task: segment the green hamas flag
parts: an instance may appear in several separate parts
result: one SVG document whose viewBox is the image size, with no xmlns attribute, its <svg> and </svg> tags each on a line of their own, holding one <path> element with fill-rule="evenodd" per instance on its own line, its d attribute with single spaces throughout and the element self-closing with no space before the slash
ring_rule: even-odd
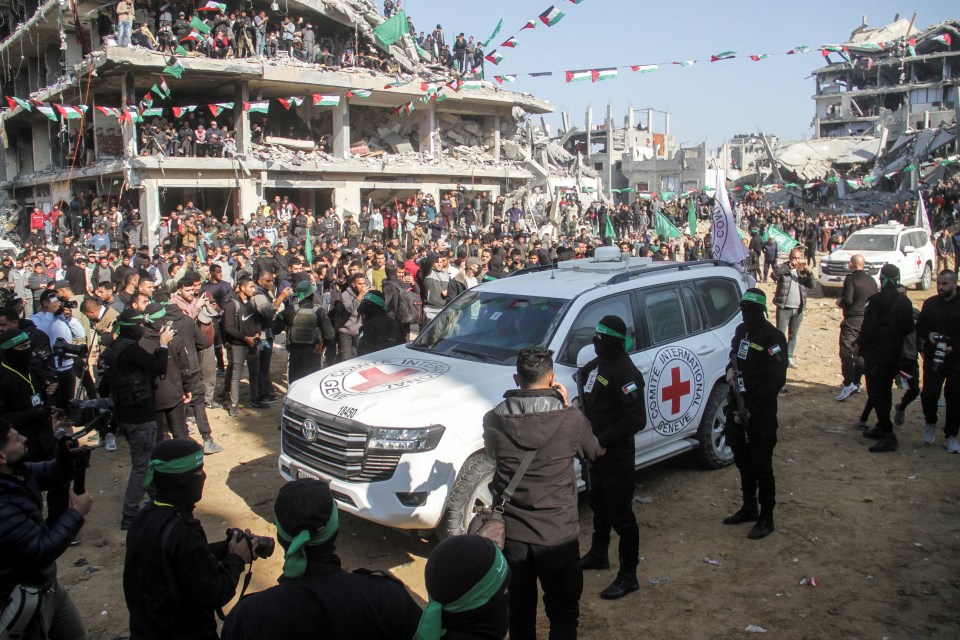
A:
<svg viewBox="0 0 960 640">
<path fill-rule="evenodd" d="M 771 236 L 775 239 L 780 251 L 785 253 L 788 252 L 796 246 L 799 246 L 799 243 L 775 225 L 770 225 L 767 229 L 762 238 L 765 242 Z"/>
<path fill-rule="evenodd" d="M 655 216 L 655 231 L 658 236 L 661 236 L 665 239 L 678 238 L 682 235 L 678 229 L 661 213 L 657 212 Z"/>
<path fill-rule="evenodd" d="M 193 16 L 189 24 L 190 27 L 195 29 L 204 34 L 210 33 L 210 28 L 201 20 L 197 16 Z"/>
<path fill-rule="evenodd" d="M 374 34 L 383 46 L 388 47 L 393 44 L 403 36 L 409 30 L 405 11 L 399 11 L 390 18 L 374 29 Z"/>
<path fill-rule="evenodd" d="M 616 235 L 612 223 L 610 214 L 608 213 L 605 217 L 605 228 L 603 234 L 603 238 L 608 238 L 615 239 Z"/>
<path fill-rule="evenodd" d="M 485 49 L 489 44 L 496 36 L 500 31 L 503 25 L 503 19 L 500 19 L 495 29 L 489 38 L 482 42 L 481 45 Z"/>
<path fill-rule="evenodd" d="M 687 215 L 689 231 L 691 236 L 695 235 L 697 231 L 697 217 L 694 197 L 691 195 L 688 199 L 688 217 Z"/>
<path fill-rule="evenodd" d="M 304 256 L 308 265 L 312 265 L 313 261 L 313 244 L 309 227 L 307 230 L 304 248 Z"/>
</svg>

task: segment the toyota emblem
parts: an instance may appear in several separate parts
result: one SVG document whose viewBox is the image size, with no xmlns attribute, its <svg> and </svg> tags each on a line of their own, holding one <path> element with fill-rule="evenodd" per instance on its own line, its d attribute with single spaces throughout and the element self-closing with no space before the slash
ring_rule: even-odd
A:
<svg viewBox="0 0 960 640">
<path fill-rule="evenodd" d="M 301 431 L 304 439 L 309 442 L 314 442 L 317 438 L 319 429 L 317 424 L 312 419 L 307 419 L 302 422 Z"/>
</svg>

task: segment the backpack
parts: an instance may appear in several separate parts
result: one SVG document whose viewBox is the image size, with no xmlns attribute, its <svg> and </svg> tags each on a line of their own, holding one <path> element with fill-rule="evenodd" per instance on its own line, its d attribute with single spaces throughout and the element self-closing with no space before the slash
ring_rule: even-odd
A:
<svg viewBox="0 0 960 640">
<path fill-rule="evenodd" d="M 338 298 L 332 305 L 328 312 L 328 316 L 335 331 L 339 331 L 349 320 L 350 314 L 346 308 L 342 300 Z"/>
<path fill-rule="evenodd" d="M 383 284 L 389 284 L 397 289 L 397 292 L 395 308 L 389 310 L 397 321 L 404 325 L 419 324 L 423 317 L 423 302 L 419 296 L 410 289 L 405 289 L 394 283 L 388 281 Z"/>
</svg>

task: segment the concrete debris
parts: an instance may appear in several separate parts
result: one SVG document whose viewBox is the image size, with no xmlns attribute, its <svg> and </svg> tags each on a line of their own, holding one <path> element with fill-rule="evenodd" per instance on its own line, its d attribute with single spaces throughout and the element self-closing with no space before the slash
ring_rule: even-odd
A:
<svg viewBox="0 0 960 640">
<path fill-rule="evenodd" d="M 823 178 L 834 169 L 854 170 L 860 165 L 873 162 L 879 149 L 880 139 L 872 137 L 839 137 L 804 140 L 784 144 L 774 151 L 774 156 L 779 166 L 795 172 L 802 179 L 810 181 Z"/>
<path fill-rule="evenodd" d="M 925 175 L 940 170 L 939 167 L 933 166 L 924 167 L 924 163 L 931 161 L 937 151 L 956 141 L 960 130 L 960 125 L 955 124 L 949 125 L 944 124 L 935 129 L 926 129 L 905 133 L 898 138 L 889 150 L 878 159 L 872 173 L 876 177 L 885 176 L 902 170 L 911 164 L 917 171 L 905 173 L 916 173 L 918 177 L 929 177 Z M 913 189 L 913 176 L 908 175 L 901 177 L 909 180 L 912 184 L 902 185 Z"/>
</svg>

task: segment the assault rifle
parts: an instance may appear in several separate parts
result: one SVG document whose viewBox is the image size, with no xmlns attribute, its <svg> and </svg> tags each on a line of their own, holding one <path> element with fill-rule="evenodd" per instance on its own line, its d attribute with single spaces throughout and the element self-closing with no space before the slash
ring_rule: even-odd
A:
<svg viewBox="0 0 960 640">
<path fill-rule="evenodd" d="M 748 438 L 746 429 L 748 424 L 749 416 L 745 401 L 745 386 L 742 374 L 738 366 L 737 359 L 737 354 L 731 354 L 730 363 L 732 371 L 734 375 L 734 382 L 733 391 L 736 403 L 736 407 L 735 414 L 739 420 L 739 423 L 744 430 L 744 437 L 748 442 Z"/>
</svg>

